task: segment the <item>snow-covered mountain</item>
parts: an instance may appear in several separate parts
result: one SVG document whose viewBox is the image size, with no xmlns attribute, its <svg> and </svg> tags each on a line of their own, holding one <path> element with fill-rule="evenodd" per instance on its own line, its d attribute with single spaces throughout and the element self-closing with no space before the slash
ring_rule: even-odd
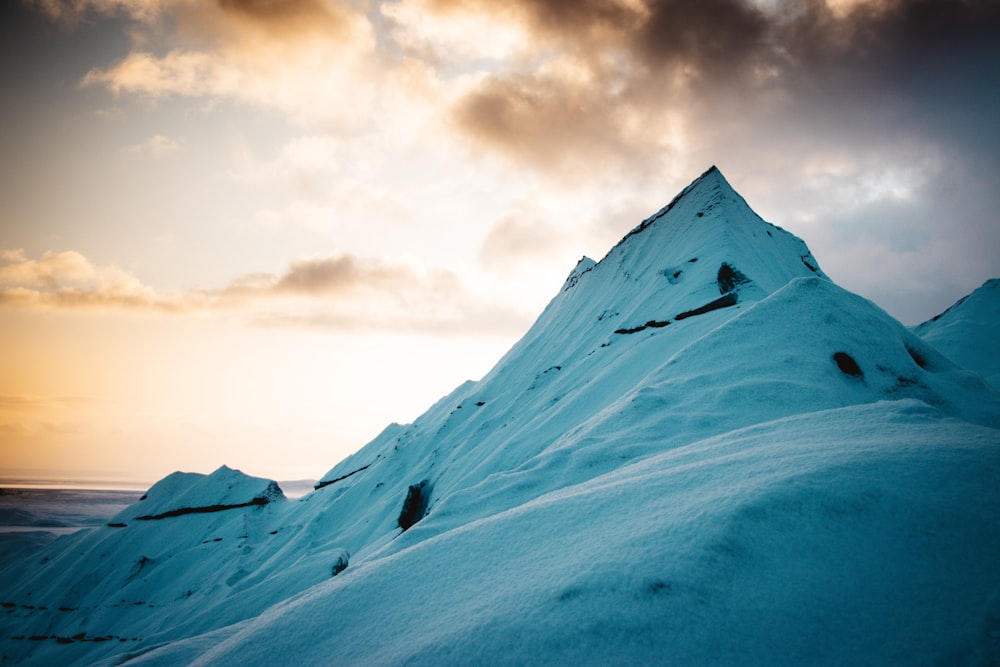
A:
<svg viewBox="0 0 1000 667">
<path fill-rule="evenodd" d="M 914 332 L 961 366 L 975 371 L 983 376 L 996 388 L 1000 388 L 1000 279 L 991 279 L 939 315 L 913 328 Z"/>
<path fill-rule="evenodd" d="M 956 365 L 925 330 L 910 331 L 876 306 L 830 282 L 802 240 L 760 219 L 713 167 L 622 239 L 599 263 L 584 257 L 530 330 L 481 381 L 464 383 L 409 425 L 392 425 L 360 451 L 338 464 L 302 499 L 290 502 L 273 483 L 222 467 L 210 476 L 174 473 L 103 527 L 60 538 L 33 561 L 0 575 L 0 648 L 11 663 L 168 665 L 385 664 L 991 664 L 1000 652 L 1000 394 L 978 374 Z"/>
</svg>

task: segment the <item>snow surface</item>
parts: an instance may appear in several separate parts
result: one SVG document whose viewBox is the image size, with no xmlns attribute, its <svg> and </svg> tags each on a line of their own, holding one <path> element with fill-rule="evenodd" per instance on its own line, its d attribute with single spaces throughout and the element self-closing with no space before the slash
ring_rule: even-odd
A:
<svg viewBox="0 0 1000 667">
<path fill-rule="evenodd" d="M 913 328 L 916 333 L 958 364 L 979 373 L 996 388 L 1000 388 L 1000 279 L 991 279 L 940 315 Z"/>
<path fill-rule="evenodd" d="M 873 304 L 832 284 L 800 239 L 760 219 L 713 167 L 596 262 L 583 257 L 533 327 L 481 381 L 462 384 L 410 425 L 395 424 L 326 474 L 311 494 L 287 501 L 275 484 L 222 467 L 210 476 L 174 473 L 104 527 L 61 538 L 15 575 L 0 574 L 0 600 L 5 602 L 0 648 L 13 664 L 181 664 L 992 664 L 1000 655 L 1000 392 Z M 400 512 L 415 487 L 421 489 L 427 512 L 404 532 Z M 138 518 L 195 508 L 214 510 L 143 521 Z M 858 371 L 842 371 L 842 354 L 852 358 Z"/>
</svg>

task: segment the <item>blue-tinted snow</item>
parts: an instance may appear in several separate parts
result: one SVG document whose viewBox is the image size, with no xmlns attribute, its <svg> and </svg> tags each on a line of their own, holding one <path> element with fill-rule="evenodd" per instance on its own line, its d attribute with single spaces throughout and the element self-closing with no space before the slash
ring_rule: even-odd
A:
<svg viewBox="0 0 1000 667">
<path fill-rule="evenodd" d="M 996 388 L 1000 389 L 1000 279 L 991 279 L 940 315 L 914 328 L 915 332 L 955 362 L 982 375 Z"/>
<path fill-rule="evenodd" d="M 62 538 L 45 550 L 46 564 L 0 582 L 0 597 L 8 603 L 1 647 L 11 660 L 42 664 L 538 664 L 986 664 L 1000 657 L 1000 523 L 1000 393 L 873 305 L 831 283 L 800 239 L 760 219 L 713 168 L 596 262 L 583 259 L 525 337 L 482 380 L 458 386 L 410 425 L 393 425 L 322 478 L 322 487 L 300 499 L 138 522 L 146 506 L 239 505 L 272 488 L 270 482 L 222 468 L 211 476 L 172 475 L 152 488 L 148 498 L 120 514 L 126 527 L 104 526 Z M 427 516 L 404 532 L 397 521 L 409 488 L 425 480 L 431 490 Z M 736 304 L 679 320 L 676 315 L 702 308 L 725 293 L 735 295 Z M 844 374 L 834 355 L 849 355 L 861 373 Z"/>
</svg>

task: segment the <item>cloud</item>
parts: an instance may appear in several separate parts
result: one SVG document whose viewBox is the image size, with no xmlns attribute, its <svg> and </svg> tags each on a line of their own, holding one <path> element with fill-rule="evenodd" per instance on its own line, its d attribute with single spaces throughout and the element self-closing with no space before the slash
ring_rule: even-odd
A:
<svg viewBox="0 0 1000 667">
<path fill-rule="evenodd" d="M 98 399 L 80 396 L 46 396 L 24 395 L 0 395 L 0 411 L 15 411 L 22 412 L 28 410 L 36 410 L 49 408 L 55 406 L 68 406 L 87 405 L 98 403 Z"/>
<path fill-rule="evenodd" d="M 28 259 L 23 250 L 0 250 L 0 307 L 27 309 L 74 309 L 111 308 L 174 311 L 186 309 L 184 303 L 176 297 L 158 294 L 129 273 L 115 266 L 97 267 L 77 251 L 46 252 L 38 259 Z"/>
<path fill-rule="evenodd" d="M 157 159 L 163 158 L 177 151 L 180 147 L 180 143 L 163 135 L 153 135 L 139 143 L 126 146 L 123 150 L 128 153 L 141 154 L 145 154 Z"/>
<path fill-rule="evenodd" d="M 710 0 L 661 0 L 615 6 L 609 13 L 585 6 L 569 20 L 567 2 L 521 0 L 513 10 L 471 0 L 463 2 L 426 4 L 431 11 L 514 12 L 531 32 L 536 54 L 489 67 L 451 108 L 457 126 L 477 145 L 545 172 L 559 173 L 574 161 L 607 159 L 618 165 L 630 154 L 638 164 L 651 154 L 643 149 L 652 138 L 657 151 L 673 149 L 677 155 L 724 150 L 735 142 L 763 143 L 759 128 L 806 127 L 816 143 L 830 144 L 847 135 L 862 145 L 874 137 L 887 144 L 906 132 L 935 133 L 957 140 L 972 127 L 987 132 L 991 147 L 998 137 L 986 115 L 996 107 L 1000 44 L 990 38 L 1000 29 L 1000 7 L 997 2 L 944 0 L 865 2 Z M 952 127 L 946 123 L 950 113 L 975 121 Z M 663 140 L 678 125 L 684 142 Z M 550 66 L 559 61 L 574 63 L 571 69 Z"/>
<path fill-rule="evenodd" d="M 288 118 L 301 122 L 320 122 L 339 125 L 361 122 L 368 116 L 378 85 L 374 30 L 363 10 L 344 0 L 294 0 L 286 2 L 267 0 L 65 0 L 47 0 L 43 6 L 53 17 L 121 14 L 132 20 L 133 48 L 125 57 L 110 66 L 93 68 L 82 80 L 82 86 L 101 86 L 117 94 L 137 94 L 154 101 L 171 95 L 215 99 L 229 99 L 259 107 L 279 110 Z"/>
<path fill-rule="evenodd" d="M 517 264 L 541 259 L 548 260 L 561 245 L 560 233 L 538 213 L 521 210 L 502 218 L 494 223 L 484 241 L 479 257 L 487 267 L 496 269 L 506 267 L 511 264 Z"/>
<path fill-rule="evenodd" d="M 525 315 L 477 297 L 465 289 L 457 275 L 447 270 L 420 270 L 409 266 L 345 254 L 296 259 L 281 273 L 258 272 L 241 275 L 222 288 L 165 293 L 144 284 L 133 275 L 115 266 L 97 267 L 77 251 L 46 252 L 38 259 L 30 259 L 19 250 L 0 250 L 0 307 L 25 311 L 109 311 L 135 313 L 235 315 L 268 326 L 304 326 L 351 330 L 416 331 L 473 335 L 506 333 L 525 324 Z"/>
<path fill-rule="evenodd" d="M 292 223 L 357 246 L 370 218 L 402 226 L 388 209 L 412 204 L 417 189 L 400 185 L 433 175 L 438 183 L 486 173 L 519 200 L 526 189 L 544 193 L 550 203 L 569 190 L 591 198 L 592 209 L 619 195 L 650 212 L 710 164 L 717 164 L 760 212 L 808 238 L 834 240 L 848 235 L 822 232 L 822 226 L 878 225 L 875 210 L 894 216 L 904 209 L 927 244 L 938 213 L 952 211 L 956 243 L 942 244 L 954 264 L 975 256 L 975 265 L 995 274 L 997 260 L 984 260 L 973 239 L 992 239 L 989 211 L 1000 209 L 1000 193 L 990 186 L 1000 169 L 1000 82 L 1000 3 L 995 0 L 578 0 L 397 0 L 392 2 L 168 0 L 36 0 L 51 16 L 125 16 L 136 38 L 128 55 L 92 69 L 82 83 L 156 102 L 171 96 L 232 101 L 277 112 L 303 130 L 301 141 L 275 160 L 249 161 L 231 175 L 235 179 L 287 185 L 290 196 L 256 215 L 272 229 Z M 505 215 L 492 209 L 478 225 L 496 221 L 479 257 L 487 266 L 529 255 L 533 230 L 516 222 L 517 204 Z M 891 268 L 912 275 L 937 269 L 929 264 L 932 247 Z M 470 214 L 458 204 L 440 208 L 440 218 Z"/>
</svg>

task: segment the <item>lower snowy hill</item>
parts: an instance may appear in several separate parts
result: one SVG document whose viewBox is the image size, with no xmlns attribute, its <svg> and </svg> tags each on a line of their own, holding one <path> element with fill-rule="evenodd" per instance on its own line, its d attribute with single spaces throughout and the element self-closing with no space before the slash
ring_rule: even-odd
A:
<svg viewBox="0 0 1000 667">
<path fill-rule="evenodd" d="M 943 313 L 913 328 L 916 333 L 958 364 L 982 374 L 995 388 L 1000 388 L 1000 279 L 991 279 L 967 296 L 957 302 Z"/>
<path fill-rule="evenodd" d="M 210 475 L 174 473 L 104 526 L 58 539 L 34 561 L 0 575 L 0 649 L 10 664 L 202 665 L 733 664 L 995 664 L 1000 654 L 1000 394 L 979 375 L 869 302 L 829 281 L 800 239 L 758 218 L 713 168 L 596 262 L 584 258 L 530 331 L 481 381 L 464 383 L 409 425 L 395 424 L 334 468 L 303 499 L 287 500 L 276 484 L 222 467 Z"/>
<path fill-rule="evenodd" d="M 1000 654 L 999 492 L 1000 458 L 995 430 L 955 422 L 922 402 L 907 400 L 846 408 L 782 419 L 693 443 L 621 467 L 584 483 L 567 485 L 525 504 L 426 538 L 405 533 L 406 547 L 392 557 L 371 559 L 243 623 L 136 655 L 126 665 L 217 665 L 332 664 L 364 665 L 697 664 L 701 665 L 904 664 L 992 664 Z"/>
</svg>

